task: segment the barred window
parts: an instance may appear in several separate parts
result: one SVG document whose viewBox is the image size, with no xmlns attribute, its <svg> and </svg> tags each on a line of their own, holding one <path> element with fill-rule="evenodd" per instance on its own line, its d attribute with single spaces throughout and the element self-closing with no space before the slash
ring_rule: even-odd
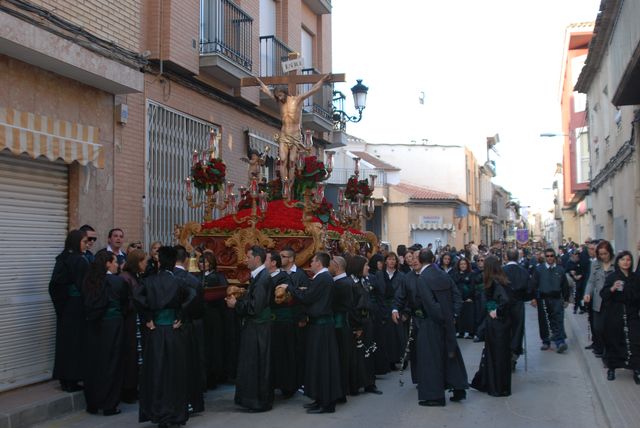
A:
<svg viewBox="0 0 640 428">
<path fill-rule="evenodd" d="M 159 241 L 166 245 L 175 244 L 174 227 L 190 221 L 202 221 L 204 214 L 204 208 L 193 209 L 188 207 L 186 200 L 186 187 L 185 180 L 190 174 L 193 151 L 196 150 L 200 153 L 208 148 L 209 134 L 211 129 L 220 129 L 217 125 L 204 121 L 147 100 L 147 122 L 146 155 L 147 163 L 145 217 L 145 240 L 147 245 L 155 241 Z M 203 198 L 201 192 L 194 189 L 194 203 Z M 219 146 L 215 150 L 219 154 Z M 219 213 L 213 212 L 216 217 Z"/>
</svg>

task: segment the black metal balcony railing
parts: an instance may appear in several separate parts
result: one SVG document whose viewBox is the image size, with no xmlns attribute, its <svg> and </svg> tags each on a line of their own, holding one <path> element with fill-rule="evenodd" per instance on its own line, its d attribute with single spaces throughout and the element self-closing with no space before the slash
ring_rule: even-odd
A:
<svg viewBox="0 0 640 428">
<path fill-rule="evenodd" d="M 251 47 L 253 18 L 229 0 L 201 0 L 200 54 L 221 54 L 250 72 L 252 69 L 252 51 Z"/>
<path fill-rule="evenodd" d="M 260 76 L 268 77 L 275 76 L 280 76 L 284 75 L 281 63 L 288 59 L 288 54 L 293 51 L 275 36 L 262 36 L 259 38 L 260 42 Z"/>
<path fill-rule="evenodd" d="M 306 112 L 313 113 L 321 117 L 330 122 L 333 122 L 333 117 L 331 103 L 331 99 L 333 90 L 331 85 L 325 85 L 319 92 L 304 100 L 304 104 L 303 107 Z M 298 93 L 304 93 L 310 90 L 313 84 L 309 83 L 310 84 L 304 84 L 298 85 Z M 318 70 L 312 68 L 301 69 L 301 74 L 306 75 L 319 74 Z"/>
</svg>

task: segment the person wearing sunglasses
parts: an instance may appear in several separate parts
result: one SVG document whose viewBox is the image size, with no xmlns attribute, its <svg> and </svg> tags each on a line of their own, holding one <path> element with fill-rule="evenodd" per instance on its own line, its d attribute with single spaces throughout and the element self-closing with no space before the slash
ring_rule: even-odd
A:
<svg viewBox="0 0 640 428">
<path fill-rule="evenodd" d="M 568 347 L 565 341 L 566 337 L 564 326 L 564 309 L 569 299 L 569 287 L 564 268 L 558 265 L 555 250 L 548 248 L 544 251 L 545 262 L 536 266 L 532 280 L 533 295 L 537 297 L 531 301 L 532 305 L 538 308 L 538 319 L 540 335 L 542 342 L 541 350 L 548 350 L 552 340 L 555 344 L 557 353 L 564 353 Z"/>
<path fill-rule="evenodd" d="M 97 240 L 97 234 L 95 230 L 91 225 L 85 224 L 79 228 L 79 230 L 85 232 L 87 238 L 87 242 L 86 249 L 83 255 L 90 264 L 95 260 L 95 257 L 91 250 L 92 250 L 93 246 Z"/>
</svg>

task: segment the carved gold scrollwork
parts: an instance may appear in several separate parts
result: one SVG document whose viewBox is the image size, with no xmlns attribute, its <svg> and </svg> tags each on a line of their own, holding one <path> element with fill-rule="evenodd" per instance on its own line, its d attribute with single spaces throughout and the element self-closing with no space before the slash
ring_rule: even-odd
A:
<svg viewBox="0 0 640 428">
<path fill-rule="evenodd" d="M 200 232 L 201 232 L 202 228 L 201 224 L 197 222 L 188 222 L 181 226 L 177 224 L 174 225 L 174 236 L 180 245 L 184 246 L 188 253 L 193 253 L 193 247 L 191 244 L 191 238 Z"/>
<path fill-rule="evenodd" d="M 238 264 L 246 264 L 246 252 L 247 248 L 254 245 L 258 245 L 269 249 L 274 248 L 276 242 L 261 231 L 261 230 L 253 228 L 244 228 L 236 230 L 225 242 L 226 247 L 233 247 L 237 256 Z"/>
</svg>

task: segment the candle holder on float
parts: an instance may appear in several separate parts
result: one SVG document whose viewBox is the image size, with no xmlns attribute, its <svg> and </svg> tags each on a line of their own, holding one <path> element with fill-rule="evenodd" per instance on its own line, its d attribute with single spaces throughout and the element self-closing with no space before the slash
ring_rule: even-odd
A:
<svg viewBox="0 0 640 428">
<path fill-rule="evenodd" d="M 268 198 L 266 193 L 258 189 L 258 183 L 259 177 L 251 179 L 249 189 L 245 189 L 243 185 L 240 188 L 240 200 L 233 199 L 233 205 L 232 209 L 233 219 L 238 225 L 246 224 L 253 228 L 255 228 L 257 224 L 265 218 L 268 208 Z M 240 208 L 247 208 L 250 203 L 251 213 L 242 217 L 237 217 L 237 213 Z"/>
<path fill-rule="evenodd" d="M 346 188 L 340 188 L 338 191 L 338 202 L 337 219 L 341 226 L 347 228 L 359 228 L 362 219 L 367 220 L 372 219 L 375 211 L 375 205 L 372 196 L 377 175 L 371 174 L 368 179 L 359 180 L 359 164 L 360 158 L 356 157 L 354 160 L 355 164 L 354 173 L 348 180 Z"/>
<path fill-rule="evenodd" d="M 213 218 L 213 209 L 218 209 L 223 210 L 227 208 L 230 200 L 234 198 L 233 191 L 233 183 L 225 182 L 226 170 L 226 166 L 222 159 L 217 157 L 215 147 L 219 142 L 220 136 L 217 129 L 210 130 L 209 147 L 199 155 L 196 149 L 193 153 L 192 158 L 191 175 L 186 178 L 186 199 L 190 208 L 197 209 L 204 206 L 204 221 L 211 221 Z M 197 202 L 193 202 L 194 196 L 192 190 L 192 186 L 203 192 L 203 199 Z M 218 192 L 224 188 L 222 195 Z"/>
</svg>

